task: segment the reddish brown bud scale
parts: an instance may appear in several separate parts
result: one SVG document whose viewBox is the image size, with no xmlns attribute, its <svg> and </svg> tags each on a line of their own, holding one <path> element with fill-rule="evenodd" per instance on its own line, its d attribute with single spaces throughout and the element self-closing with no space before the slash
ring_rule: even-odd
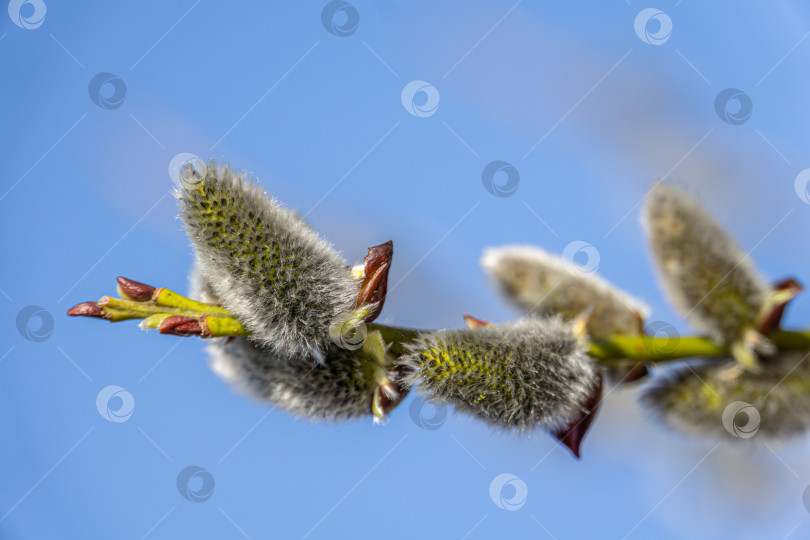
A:
<svg viewBox="0 0 810 540">
<path fill-rule="evenodd" d="M 392 400 L 393 405 L 390 410 L 392 410 L 408 396 L 412 388 L 412 386 L 403 382 L 409 370 L 405 366 L 395 362 L 394 365 L 387 366 L 385 369 L 391 386 L 399 398 Z"/>
<path fill-rule="evenodd" d="M 371 310 L 365 318 L 363 322 L 371 322 L 378 317 L 383 308 L 387 293 L 388 274 L 393 256 L 393 242 L 389 241 L 380 245 L 368 248 L 368 253 L 364 260 L 365 268 L 364 272 L 365 276 L 356 300 L 355 308 L 359 309 L 368 306 L 372 306 Z"/>
<path fill-rule="evenodd" d="M 121 295 L 136 301 L 148 301 L 152 299 L 156 289 L 155 287 L 119 276 L 117 278 L 119 291 Z"/>
<path fill-rule="evenodd" d="M 476 318 L 468 314 L 464 314 L 463 317 L 467 326 L 472 329 L 475 328 L 485 327 L 489 327 L 493 326 L 492 324 Z"/>
<path fill-rule="evenodd" d="M 775 283 L 772 288 L 776 291 L 785 291 L 793 294 L 785 301 L 775 306 L 772 311 L 763 317 L 758 329 L 761 334 L 766 335 L 779 329 L 785 309 L 790 300 L 803 290 L 803 286 L 796 280 L 792 278 L 788 278 Z"/>
<path fill-rule="evenodd" d="M 387 395 L 386 392 L 380 392 L 380 399 L 379 401 L 381 410 L 386 415 L 396 408 L 405 398 L 408 394 L 411 388 L 406 388 L 394 379 L 390 383 L 391 388 L 395 393 L 395 397 Z"/>
<path fill-rule="evenodd" d="M 198 336 L 202 334 L 202 327 L 197 319 L 180 315 L 174 315 L 165 318 L 160 324 L 158 328 L 161 334 L 175 335 L 183 337 L 194 336 Z"/>
<path fill-rule="evenodd" d="M 603 389 L 603 385 L 601 376 L 599 376 L 596 389 L 590 396 L 584 406 L 584 410 L 581 417 L 580 417 L 566 427 L 551 433 L 558 441 L 569 449 L 576 458 L 580 458 L 580 450 L 581 444 L 595 417 L 602 399 Z"/>
<path fill-rule="evenodd" d="M 85 302 L 77 305 L 67 311 L 67 315 L 72 316 L 83 316 L 97 318 L 104 318 L 105 314 L 104 310 L 98 306 L 96 302 Z"/>
</svg>

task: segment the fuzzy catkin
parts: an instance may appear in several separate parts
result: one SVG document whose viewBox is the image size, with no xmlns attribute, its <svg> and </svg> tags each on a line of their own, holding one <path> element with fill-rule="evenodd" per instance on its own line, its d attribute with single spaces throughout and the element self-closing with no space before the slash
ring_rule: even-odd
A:
<svg viewBox="0 0 810 540">
<path fill-rule="evenodd" d="M 201 267 L 201 272 L 225 307 L 251 331 L 251 339 L 287 356 L 307 356 L 311 351 L 324 352 L 330 345 L 329 326 L 353 310 L 358 288 L 340 256 L 295 213 L 283 207 L 243 174 L 236 174 L 227 165 L 219 166 L 212 162 L 200 172 L 189 166 L 182 171 L 180 188 L 177 193 L 181 214 Z"/>
<path fill-rule="evenodd" d="M 743 424 L 748 430 L 738 437 L 747 438 L 754 435 L 771 439 L 786 439 L 804 434 L 810 426 L 810 352 L 785 351 L 767 359 L 756 373 L 744 371 L 737 376 L 730 375 L 735 365 L 732 361 L 688 367 L 684 366 L 662 376 L 645 390 L 640 402 L 652 411 L 663 423 L 684 433 L 718 438 L 725 437 L 734 438 L 735 425 Z M 745 416 L 741 422 L 733 414 L 745 404 L 751 405 L 760 416 L 749 424 Z M 750 415 L 751 409 L 742 408 L 742 412 Z M 730 407 L 729 411 L 724 425 L 724 412 Z M 733 409 L 735 402 L 740 403 Z"/>
<path fill-rule="evenodd" d="M 544 319 L 530 318 L 513 323 L 467 330 L 445 330 L 422 334 L 416 342 L 408 345 L 408 353 L 399 360 L 407 370 L 403 382 L 407 386 L 419 384 L 422 392 L 435 401 L 452 405 L 459 411 L 474 415 L 498 427 L 523 431 L 538 427 L 553 429 L 563 428 L 582 416 L 586 403 L 598 385 L 598 373 L 570 326 L 557 317 Z"/>
<path fill-rule="evenodd" d="M 200 301 L 206 303 L 214 305 L 222 305 L 213 288 L 203 275 L 203 265 L 199 258 L 195 256 L 189 276 L 189 297 Z"/>
<path fill-rule="evenodd" d="M 290 361 L 286 358 L 280 358 L 277 353 L 242 337 L 237 337 L 228 342 L 224 339 L 214 339 L 207 347 L 211 368 L 220 376 L 240 391 L 262 402 L 266 402 L 295 416 L 313 421 L 329 422 L 372 417 L 371 407 L 375 392 L 379 387 L 375 374 L 380 368 L 378 361 L 371 355 L 361 350 L 346 350 L 332 344 L 324 354 L 324 362 L 320 364 L 311 359 L 307 361 Z"/>
<path fill-rule="evenodd" d="M 485 250 L 480 263 L 490 279 L 494 282 L 502 296 L 524 314 L 541 315 L 561 314 L 565 319 L 572 319 L 591 309 L 587 322 L 586 331 L 590 336 L 603 337 L 618 334 L 639 334 L 643 320 L 649 315 L 649 308 L 642 302 L 630 296 L 595 274 L 585 274 L 577 270 L 571 263 L 534 246 L 504 246 Z"/>
<path fill-rule="evenodd" d="M 665 291 L 677 309 L 696 329 L 707 332 L 715 340 L 727 343 L 742 340 L 746 332 L 753 328 L 770 291 L 770 287 L 757 271 L 748 255 L 741 250 L 732 237 L 717 224 L 698 202 L 676 187 L 661 183 L 650 192 L 644 207 L 643 220 L 652 253 Z"/>
<path fill-rule="evenodd" d="M 244 337 L 229 339 L 212 339 L 206 349 L 212 370 L 237 390 L 259 401 L 268 403 L 295 416 L 313 421 L 330 422 L 370 417 L 372 413 L 372 404 L 376 391 L 381 391 L 379 376 L 381 367 L 377 358 L 361 350 L 345 350 L 334 344 L 330 345 L 320 359 L 284 355 Z M 217 305 L 220 300 L 203 274 L 200 262 L 196 260 L 190 275 L 190 289 L 192 296 Z"/>
</svg>

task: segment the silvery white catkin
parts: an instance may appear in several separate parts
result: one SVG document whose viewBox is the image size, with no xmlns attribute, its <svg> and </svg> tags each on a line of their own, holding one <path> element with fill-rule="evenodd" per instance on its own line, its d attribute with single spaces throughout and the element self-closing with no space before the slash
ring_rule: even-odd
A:
<svg viewBox="0 0 810 540">
<path fill-rule="evenodd" d="M 216 305 L 220 305 L 221 303 L 215 292 L 203 274 L 203 265 L 199 258 L 195 256 L 189 276 L 189 297 L 208 304 Z"/>
<path fill-rule="evenodd" d="M 381 392 L 380 375 L 386 372 L 377 358 L 361 349 L 353 350 L 344 349 L 335 344 L 330 344 L 320 359 L 286 356 L 244 337 L 236 337 L 231 339 L 217 338 L 210 340 L 206 348 L 212 370 L 239 391 L 259 401 L 268 403 L 295 416 L 314 421 L 336 421 L 370 417 L 376 392 Z M 200 261 L 195 261 L 190 276 L 190 294 L 208 303 L 220 304 L 219 298 L 204 275 Z"/>
<path fill-rule="evenodd" d="M 664 289 L 675 306 L 694 327 L 708 333 L 714 340 L 732 344 L 743 340 L 747 332 L 752 331 L 771 290 L 769 284 L 761 277 L 748 255 L 741 250 L 731 236 L 691 197 L 679 188 L 659 183 L 650 193 L 644 206 L 643 221 L 651 249 Z"/>
<path fill-rule="evenodd" d="M 204 276 L 224 306 L 252 332 L 250 338 L 286 356 L 307 356 L 311 351 L 324 352 L 330 344 L 329 326 L 353 311 L 360 284 L 351 277 L 342 258 L 295 213 L 283 207 L 243 174 L 236 174 L 227 165 L 219 166 L 211 162 L 200 171 L 188 166 L 181 172 L 181 187 L 177 192 L 181 217 L 185 223 Z"/>
<path fill-rule="evenodd" d="M 679 368 L 663 375 L 646 389 L 640 401 L 667 425 L 685 433 L 720 438 L 732 435 L 737 428 L 745 439 L 754 434 L 773 439 L 784 439 L 803 434 L 810 428 L 810 360 L 807 352 L 782 351 L 762 362 L 758 372 L 744 371 L 733 377 L 735 365 L 732 361 Z M 735 417 L 734 413 L 739 411 L 747 414 Z M 751 404 L 756 413 L 746 406 Z"/>
<path fill-rule="evenodd" d="M 375 375 L 380 369 L 375 358 L 362 350 L 345 350 L 334 344 L 327 349 L 322 363 L 316 363 L 313 358 L 308 361 L 292 361 L 279 357 L 277 353 L 243 337 L 237 337 L 229 341 L 221 338 L 213 339 L 207 346 L 211 368 L 221 377 L 240 391 L 260 401 L 269 403 L 293 415 L 313 421 L 323 421 L 327 422 L 371 417 L 374 394 L 380 387 Z"/>
<path fill-rule="evenodd" d="M 591 337 L 606 337 L 618 334 L 637 335 L 641 333 L 644 319 L 649 316 L 649 308 L 641 301 L 624 292 L 596 274 L 579 269 L 572 262 L 548 253 L 539 247 L 518 245 L 490 248 L 485 251 L 481 259 L 481 265 L 502 296 L 521 313 L 544 316 L 558 314 L 569 320 L 588 312 L 585 331 Z M 647 374 L 646 368 L 638 364 L 605 367 L 601 368 L 614 385 L 634 381 Z"/>
<path fill-rule="evenodd" d="M 641 301 L 624 292 L 597 275 L 579 270 L 570 262 L 534 246 L 504 246 L 485 250 L 480 263 L 488 276 L 506 300 L 524 314 L 543 315 L 561 314 L 565 319 L 572 319 L 591 309 L 587 322 L 586 331 L 590 336 L 603 337 L 618 334 L 639 334 L 643 320 L 649 315 L 649 308 Z"/>
<path fill-rule="evenodd" d="M 421 391 L 434 401 L 453 405 L 456 410 L 474 415 L 498 427 L 523 431 L 538 427 L 554 430 L 564 428 L 582 416 L 588 401 L 597 388 L 599 375 L 583 346 L 574 334 L 572 326 L 558 317 L 544 319 L 530 318 L 502 325 L 464 330 L 445 330 L 421 334 L 415 343 L 407 345 L 408 353 L 399 359 L 406 369 L 403 384 L 408 387 L 419 384 Z"/>
</svg>

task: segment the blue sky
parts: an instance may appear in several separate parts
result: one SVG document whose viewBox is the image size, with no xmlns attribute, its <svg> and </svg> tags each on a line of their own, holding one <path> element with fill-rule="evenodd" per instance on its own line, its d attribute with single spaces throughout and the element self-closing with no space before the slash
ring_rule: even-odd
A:
<svg viewBox="0 0 810 540">
<path fill-rule="evenodd" d="M 809 277 L 805 236 L 810 216 L 804 171 L 810 142 L 808 80 L 810 9 L 798 2 L 728 5 L 678 0 L 650 6 L 635 0 L 585 3 L 396 1 L 216 3 L 211 1 L 115 3 L 14 0 L 0 18 L 0 156 L 0 224 L 6 255 L 0 269 L 0 325 L 6 329 L 0 352 L 0 471 L 0 535 L 4 538 L 303 538 L 365 537 L 552 538 L 802 538 L 810 532 L 810 517 L 801 498 L 810 481 L 806 439 L 783 445 L 750 439 L 738 445 L 691 440 L 660 428 L 635 405 L 635 389 L 610 394 L 577 461 L 545 435 L 508 435 L 453 413 L 435 430 L 414 422 L 410 397 L 383 428 L 362 422 L 338 426 L 310 425 L 233 393 L 206 365 L 202 342 L 143 333 L 133 325 L 70 319 L 63 314 L 70 306 L 114 291 L 116 275 L 185 291 L 191 250 L 177 218 L 168 166 L 179 153 L 223 160 L 256 175 L 269 192 L 300 212 L 355 264 L 368 247 L 392 239 L 396 250 L 383 322 L 428 328 L 459 327 L 463 312 L 496 322 L 514 318 L 487 285 L 477 262 L 483 247 L 522 242 L 562 253 L 572 242 L 587 242 L 598 252 L 598 272 L 652 305 L 652 318 L 689 332 L 658 289 L 638 220 L 639 205 L 652 182 L 663 176 L 695 193 L 752 255 L 768 278 Z M 494 160 L 511 165 L 517 188 L 501 197 L 485 189 L 482 171 Z M 190 502 L 177 490 L 178 475 L 189 466 L 201 467 L 191 491 L 205 491 L 207 501 Z M 499 492 L 508 500 L 527 494 L 512 512 L 497 505 L 489 490 L 502 473 L 514 475 Z M 118 422 L 107 420 L 96 405 L 99 394 L 113 384 L 111 407 L 126 407 Z M 787 313 L 788 326 L 810 319 L 810 302 L 800 297 Z M 738 98 L 717 104 L 717 96 L 733 87 Z M 490 186 L 504 187 L 505 171 Z"/>
</svg>

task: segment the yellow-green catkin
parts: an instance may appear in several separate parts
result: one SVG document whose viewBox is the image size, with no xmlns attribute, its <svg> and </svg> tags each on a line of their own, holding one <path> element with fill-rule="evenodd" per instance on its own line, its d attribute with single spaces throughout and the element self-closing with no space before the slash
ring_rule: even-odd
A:
<svg viewBox="0 0 810 540">
<path fill-rule="evenodd" d="M 711 335 L 713 339 L 730 345 L 736 358 L 747 367 L 754 368 L 756 364 L 755 345 L 762 345 L 762 350 L 768 351 L 767 342 L 756 333 L 756 326 L 772 289 L 759 273 L 748 255 L 740 249 L 734 240 L 701 206 L 697 201 L 680 189 L 670 185 L 660 184 L 651 189 L 644 207 L 643 220 L 653 256 L 663 287 L 673 304 L 694 327 Z"/>
<path fill-rule="evenodd" d="M 646 304 L 618 288 L 595 273 L 578 267 L 572 262 L 534 246 L 513 245 L 486 249 L 480 262 L 490 280 L 504 299 L 522 314 L 545 316 L 559 314 L 566 320 L 572 320 L 587 313 L 585 332 L 592 337 L 607 337 L 618 334 L 639 335 L 650 310 Z M 603 368 L 610 380 L 616 383 L 624 382 L 634 373 L 638 373 L 636 365 Z"/>
<path fill-rule="evenodd" d="M 681 367 L 661 376 L 660 380 L 647 387 L 641 398 L 642 404 L 667 425 L 684 433 L 717 438 L 726 437 L 744 439 L 756 436 L 771 439 L 785 439 L 805 434 L 810 424 L 810 352 L 780 352 L 763 361 L 758 372 L 744 371 L 740 372 L 732 358 L 725 362 Z"/>
<path fill-rule="evenodd" d="M 365 418 L 381 419 L 385 411 L 378 406 L 381 398 L 396 398 L 382 360 L 363 348 L 348 350 L 333 344 L 328 347 L 321 362 L 310 361 L 292 361 L 263 346 L 243 337 L 213 340 L 207 347 L 213 371 L 241 392 L 261 402 L 270 404 L 287 413 L 313 421 L 331 422 Z"/>
<path fill-rule="evenodd" d="M 220 303 L 251 331 L 251 339 L 286 356 L 305 356 L 314 351 L 322 354 L 331 345 L 329 326 L 353 310 L 359 286 L 351 277 L 343 259 L 296 214 L 265 194 L 260 187 L 241 173 L 236 173 L 227 166 L 212 163 L 197 169 L 187 166 L 181 173 L 181 187 L 177 192 L 181 217 L 194 247 L 201 272 Z"/>
<path fill-rule="evenodd" d="M 560 314 L 567 320 L 573 319 L 589 310 L 586 328 L 588 334 L 595 337 L 604 337 L 616 334 L 638 334 L 642 320 L 648 316 L 649 308 L 642 302 L 614 286 L 593 272 L 584 272 L 571 262 L 533 246 L 504 246 L 487 249 L 482 256 L 481 265 L 504 298 L 523 314 L 544 315 Z"/>
<path fill-rule="evenodd" d="M 598 385 L 599 375 L 571 326 L 559 317 L 546 318 L 528 318 L 514 323 L 464 330 L 445 330 L 422 334 L 400 360 L 407 373 L 403 381 L 406 386 L 418 385 L 422 392 L 432 401 L 452 405 L 457 411 L 471 414 L 495 426 L 522 431 L 540 427 L 550 429 L 563 428 L 582 416 L 586 404 Z"/>
</svg>

